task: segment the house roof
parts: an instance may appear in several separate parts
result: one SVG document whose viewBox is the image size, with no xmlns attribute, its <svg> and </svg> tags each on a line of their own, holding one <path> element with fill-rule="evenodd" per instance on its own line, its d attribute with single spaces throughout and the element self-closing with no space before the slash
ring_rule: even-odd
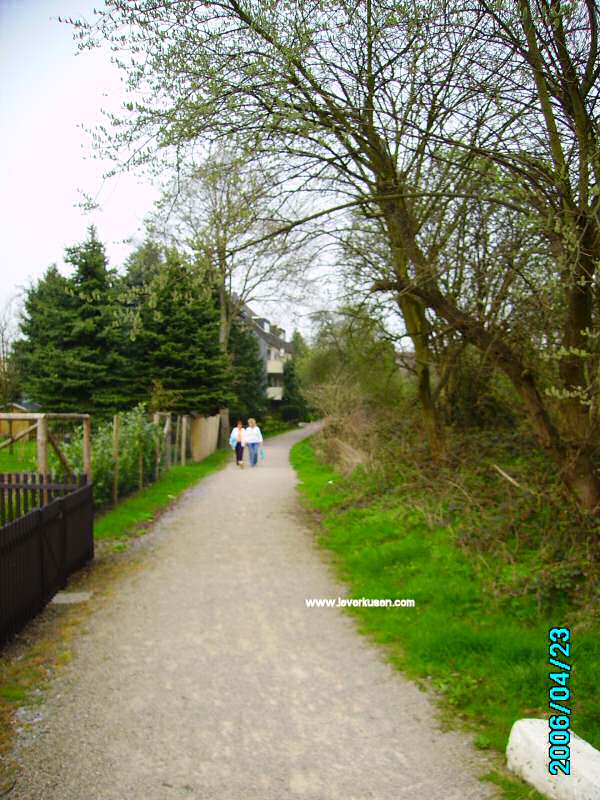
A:
<svg viewBox="0 0 600 800">
<path fill-rule="evenodd" d="M 244 304 L 242 308 L 242 315 L 255 334 L 272 347 L 279 349 L 283 349 L 288 354 L 293 354 L 293 344 L 274 334 L 266 331 L 260 326 L 256 320 L 265 318 L 257 316 L 248 306 Z"/>
<path fill-rule="evenodd" d="M 293 354 L 293 344 L 284 340 L 280 337 L 264 330 L 253 320 L 249 320 L 249 323 L 254 333 L 261 338 L 272 347 L 279 349 L 283 349 L 286 353 Z"/>
<path fill-rule="evenodd" d="M 30 401 L 24 400 L 19 401 L 21 402 L 10 402 L 6 406 L 18 410 L 18 412 L 29 412 L 36 413 L 40 411 L 42 407 L 38 404 Z"/>
</svg>

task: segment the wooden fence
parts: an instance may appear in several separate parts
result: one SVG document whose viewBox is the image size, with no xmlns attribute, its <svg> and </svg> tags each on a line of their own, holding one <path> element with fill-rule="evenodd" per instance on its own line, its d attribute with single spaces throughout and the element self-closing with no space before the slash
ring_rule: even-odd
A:
<svg viewBox="0 0 600 800">
<path fill-rule="evenodd" d="M 39 473 L 0 473 L 0 527 L 14 521 L 32 510 L 49 504 L 53 500 L 66 495 L 87 483 L 86 476 L 74 476 L 73 481 L 65 482 L 47 477 Z"/>
<path fill-rule="evenodd" d="M 66 474 L 73 476 L 73 471 L 66 458 L 57 440 L 49 430 L 49 421 L 81 422 L 83 427 L 83 470 L 89 482 L 92 478 L 91 445 L 91 420 L 89 414 L 59 413 L 8 413 L 0 412 L 0 421 L 9 425 L 11 429 L 14 423 L 29 423 L 29 426 L 18 433 L 11 432 L 8 439 L 0 443 L 0 448 L 11 447 L 17 442 L 24 438 L 29 438 L 35 433 L 37 444 L 37 456 L 38 472 L 45 476 L 49 474 L 48 452 L 50 447 L 54 450 Z"/>
<path fill-rule="evenodd" d="M 21 514 L 0 528 L 0 642 L 4 641 L 40 611 L 59 589 L 64 588 L 69 574 L 94 557 L 92 484 L 56 484 L 46 480 L 21 483 L 18 487 L 4 475 L 0 496 L 4 496 L 4 508 L 16 510 L 19 496 Z M 30 510 L 24 511 L 26 503 Z M 63 496 L 54 496 L 64 492 Z"/>
</svg>

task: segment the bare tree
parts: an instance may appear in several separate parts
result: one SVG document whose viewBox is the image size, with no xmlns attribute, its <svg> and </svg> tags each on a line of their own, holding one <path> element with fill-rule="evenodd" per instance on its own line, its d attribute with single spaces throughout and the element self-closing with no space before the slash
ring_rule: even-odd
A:
<svg viewBox="0 0 600 800">
<path fill-rule="evenodd" d="M 269 236 L 275 230 L 279 230 L 292 212 L 288 193 L 278 187 L 276 178 L 264 163 L 220 149 L 208 157 L 199 165 L 188 165 L 179 169 L 176 176 L 164 192 L 149 222 L 150 232 L 188 251 L 208 290 L 217 295 L 220 311 L 220 344 L 227 353 L 231 326 L 246 305 L 268 291 L 282 297 L 293 296 L 300 282 L 305 290 L 309 280 L 309 253 L 304 244 L 306 239 L 294 230 L 275 236 Z"/>
<path fill-rule="evenodd" d="M 10 403 L 17 399 L 21 382 L 21 375 L 17 357 L 15 353 L 16 331 L 14 316 L 14 300 L 8 301 L 0 312 L 0 409 L 7 409 Z"/>
</svg>

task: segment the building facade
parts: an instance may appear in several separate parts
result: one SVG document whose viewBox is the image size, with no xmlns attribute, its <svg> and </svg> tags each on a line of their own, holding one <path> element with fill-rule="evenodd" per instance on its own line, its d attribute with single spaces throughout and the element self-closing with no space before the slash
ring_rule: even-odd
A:
<svg viewBox="0 0 600 800">
<path fill-rule="evenodd" d="M 293 353 L 293 346 L 291 342 L 286 341 L 286 334 L 284 330 L 269 322 L 266 318 L 257 316 L 245 305 L 240 314 L 258 341 L 261 356 L 264 364 L 267 377 L 267 399 L 280 403 L 283 397 L 283 372 L 285 362 L 291 358 Z"/>
</svg>

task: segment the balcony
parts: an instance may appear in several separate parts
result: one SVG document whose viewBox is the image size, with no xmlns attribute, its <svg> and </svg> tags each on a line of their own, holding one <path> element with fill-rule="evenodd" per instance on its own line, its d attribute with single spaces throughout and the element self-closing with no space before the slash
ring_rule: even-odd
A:
<svg viewBox="0 0 600 800">
<path fill-rule="evenodd" d="M 284 361 L 280 359 L 268 359 L 267 362 L 267 374 L 283 374 L 284 365 Z"/>
<path fill-rule="evenodd" d="M 283 386 L 271 386 L 267 388 L 267 399 L 272 400 L 281 401 L 283 397 Z"/>
</svg>

